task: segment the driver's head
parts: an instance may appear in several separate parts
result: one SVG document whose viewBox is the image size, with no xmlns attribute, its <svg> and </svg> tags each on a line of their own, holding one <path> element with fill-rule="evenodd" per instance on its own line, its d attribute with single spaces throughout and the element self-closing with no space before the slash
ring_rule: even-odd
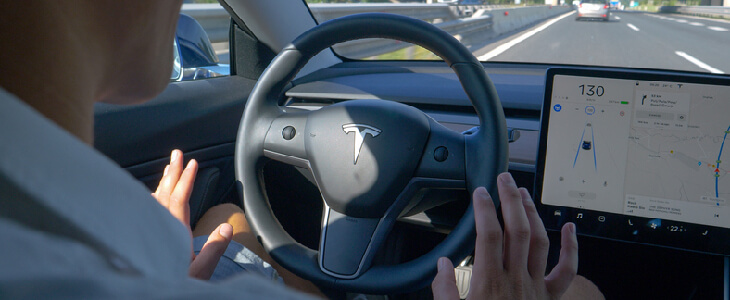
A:
<svg viewBox="0 0 730 300">
<path fill-rule="evenodd" d="M 0 40 L 3 44 L 0 57 L 0 86 L 28 102 L 42 94 L 53 101 L 81 101 L 81 99 L 121 104 L 137 103 L 150 99 L 162 91 L 169 82 L 173 57 L 172 43 L 182 0 L 80 0 L 68 1 L 46 0 L 21 1 L 13 0 L 0 0 Z"/>
</svg>

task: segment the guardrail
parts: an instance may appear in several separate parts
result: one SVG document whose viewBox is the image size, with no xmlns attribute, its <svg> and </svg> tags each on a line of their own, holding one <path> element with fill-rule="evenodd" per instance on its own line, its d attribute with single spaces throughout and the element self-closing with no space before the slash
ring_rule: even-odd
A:
<svg viewBox="0 0 730 300">
<path fill-rule="evenodd" d="M 675 13 L 691 15 L 702 16 L 706 16 L 724 18 L 730 18 L 730 7 L 714 6 L 663 6 L 658 10 L 662 13 Z"/>
<path fill-rule="evenodd" d="M 427 21 L 460 39 L 465 45 L 478 45 L 505 32 L 517 29 L 535 22 L 571 10 L 569 6 L 558 7 L 546 6 L 513 7 L 477 5 L 416 4 L 309 4 L 310 9 L 319 22 L 321 22 L 356 13 L 373 12 L 382 12 L 399 14 Z M 218 4 L 183 4 L 182 12 L 196 19 L 208 33 L 210 40 L 214 43 L 227 41 L 230 17 L 226 11 Z M 410 46 L 410 44 L 389 40 L 358 40 L 334 46 L 338 53 L 351 58 L 360 58 L 383 54 L 401 49 Z M 495 25 L 495 20 L 499 20 L 500 24 Z"/>
<path fill-rule="evenodd" d="M 372 40 L 374 39 L 366 39 L 352 41 L 334 46 L 335 50 L 340 54 L 352 58 L 361 58 L 374 56 L 395 51 L 411 46 L 410 44 L 398 41 L 382 39 Z M 433 24 L 437 27 L 451 34 L 460 38 L 462 42 L 473 41 L 472 36 L 476 33 L 488 31 L 492 26 L 492 20 L 491 16 L 487 15 L 474 18 L 457 19 Z"/>
<path fill-rule="evenodd" d="M 321 22 L 356 13 L 373 12 L 385 12 L 403 15 L 418 19 L 434 22 L 448 21 L 470 16 L 479 9 L 491 8 L 496 6 L 478 5 L 480 6 L 458 6 L 443 4 L 310 4 L 309 7 L 316 18 Z M 223 42 L 227 40 L 228 36 L 228 29 L 230 18 L 227 12 L 218 4 L 184 4 L 182 7 L 182 12 L 194 18 L 201 24 L 208 34 L 212 42 Z"/>
<path fill-rule="evenodd" d="M 309 4 L 310 9 L 318 21 L 325 21 L 356 13 L 377 12 L 384 12 L 402 15 L 423 20 L 450 19 L 455 19 L 460 17 L 460 12 L 457 6 L 453 6 L 444 4 L 345 4 Z"/>
</svg>

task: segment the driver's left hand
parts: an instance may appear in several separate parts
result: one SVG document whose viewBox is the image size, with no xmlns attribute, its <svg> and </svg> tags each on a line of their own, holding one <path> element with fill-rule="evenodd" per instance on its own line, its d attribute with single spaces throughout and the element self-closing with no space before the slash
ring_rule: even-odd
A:
<svg viewBox="0 0 730 300">
<path fill-rule="evenodd" d="M 220 224 L 210 235 L 206 243 L 197 256 L 192 253 L 192 231 L 190 225 L 190 212 L 189 201 L 193 189 L 195 177 L 198 169 L 198 164 L 194 159 L 189 161 L 186 167 L 183 169 L 183 155 L 181 151 L 176 149 L 172 151 L 170 163 L 165 169 L 163 176 L 156 190 L 152 195 L 162 206 L 168 209 L 170 213 L 184 225 L 190 234 L 191 240 L 191 251 L 192 259 L 189 270 L 189 276 L 199 279 L 206 280 L 210 278 L 217 265 L 220 258 L 225 251 L 232 238 L 233 233 L 233 229 L 231 225 L 226 223 Z"/>
</svg>

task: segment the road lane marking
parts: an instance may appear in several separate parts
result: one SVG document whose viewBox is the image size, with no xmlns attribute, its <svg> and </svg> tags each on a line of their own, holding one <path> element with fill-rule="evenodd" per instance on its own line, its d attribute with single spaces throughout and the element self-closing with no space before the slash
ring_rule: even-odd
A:
<svg viewBox="0 0 730 300">
<path fill-rule="evenodd" d="M 556 22 L 568 16 L 572 15 L 576 11 L 571 11 L 551 20 L 544 24 L 532 30 L 527 32 L 516 38 L 506 43 L 499 46 L 487 53 L 483 55 L 478 57 L 478 61 L 486 61 L 492 58 L 501 54 L 507 50 L 515 45 L 520 43 L 537 33 L 545 29 Z"/>
<path fill-rule="evenodd" d="M 675 54 L 679 56 L 684 58 L 690 62 L 703 69 L 710 71 L 711 73 L 720 74 L 724 74 L 724 72 L 718 69 L 712 67 L 703 62 L 696 58 L 689 55 L 684 52 L 680 51 L 676 51 Z"/>
<path fill-rule="evenodd" d="M 628 23 L 627 26 L 633 30 L 638 32 L 640 30 L 637 27 L 630 23 Z"/>
<path fill-rule="evenodd" d="M 712 26 L 711 26 L 707 27 L 707 28 L 714 31 L 718 31 L 723 32 L 728 31 L 728 29 L 720 27 Z"/>
<path fill-rule="evenodd" d="M 616 20 L 620 20 L 621 18 L 617 16 L 615 18 Z"/>
<path fill-rule="evenodd" d="M 644 14 L 648 16 L 649 16 L 663 20 L 675 21 L 681 23 L 683 23 L 694 26 L 706 26 L 704 23 L 696 22 L 689 22 L 688 20 L 682 19 L 678 19 L 660 16 L 652 14 Z M 730 30 L 722 27 L 712 26 L 707 26 L 707 28 L 714 31 L 725 32 Z"/>
<path fill-rule="evenodd" d="M 661 16 L 653 14 L 643 14 L 645 15 L 656 18 L 663 20 L 667 20 L 676 21 L 677 19 Z"/>
</svg>

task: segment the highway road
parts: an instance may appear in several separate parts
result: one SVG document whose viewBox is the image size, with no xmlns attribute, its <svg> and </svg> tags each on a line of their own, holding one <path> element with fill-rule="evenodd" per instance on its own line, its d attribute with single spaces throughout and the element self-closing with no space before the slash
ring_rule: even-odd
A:
<svg viewBox="0 0 730 300">
<path fill-rule="evenodd" d="M 730 22 L 726 21 L 671 14 L 662 14 L 628 11 L 612 11 L 610 22 L 598 21 L 575 20 L 575 12 L 566 13 L 511 35 L 474 52 L 480 60 L 527 62 L 630 67 L 635 68 L 655 68 L 717 73 L 730 73 Z"/>
</svg>

